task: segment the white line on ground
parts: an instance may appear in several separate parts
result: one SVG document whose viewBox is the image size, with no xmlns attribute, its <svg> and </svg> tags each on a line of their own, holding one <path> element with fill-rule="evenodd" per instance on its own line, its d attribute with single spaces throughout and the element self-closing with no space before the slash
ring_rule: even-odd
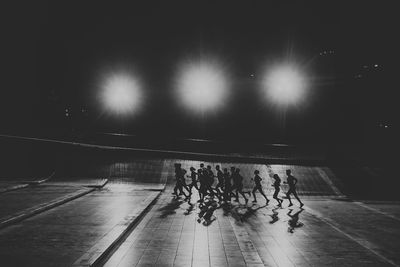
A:
<svg viewBox="0 0 400 267">
<path fill-rule="evenodd" d="M 358 244 L 377 256 L 381 259 L 387 263 L 388 263 L 393 266 L 400 266 L 393 261 L 384 256 L 374 249 L 375 246 L 371 243 L 363 238 L 355 237 L 352 235 L 347 233 L 341 229 L 340 230 L 340 225 L 328 218 L 327 218 L 318 212 L 308 207 L 304 210 L 308 213 L 317 218 L 328 225 L 332 228 Z"/>
<path fill-rule="evenodd" d="M 388 217 L 395 220 L 400 221 L 400 217 L 399 219 L 398 217 L 383 211 L 381 211 L 372 207 L 371 207 L 364 203 L 357 201 L 353 202 L 351 202 L 358 205 L 369 210 L 373 211 L 377 213 Z"/>
</svg>

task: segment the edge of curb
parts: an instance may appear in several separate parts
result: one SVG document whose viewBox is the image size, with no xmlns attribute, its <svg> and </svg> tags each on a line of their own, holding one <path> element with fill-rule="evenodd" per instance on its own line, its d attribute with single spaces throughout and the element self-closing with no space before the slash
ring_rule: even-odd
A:
<svg viewBox="0 0 400 267">
<path fill-rule="evenodd" d="M 86 187 L 91 188 L 99 189 L 104 187 L 109 181 L 108 179 L 102 179 L 100 183 L 95 185 L 86 185 Z"/>
<path fill-rule="evenodd" d="M 113 251 L 119 247 L 129 235 L 136 227 L 144 217 L 149 211 L 152 206 L 156 203 L 162 193 L 162 191 L 160 191 L 157 195 L 142 211 L 124 230 L 106 249 L 106 250 L 99 255 L 89 266 L 101 266 L 103 262 L 103 261 L 107 259 L 107 257 L 111 256 Z"/>
<path fill-rule="evenodd" d="M 4 193 L 17 190 L 20 189 L 22 189 L 30 186 L 30 184 L 26 183 L 22 184 L 21 184 L 5 188 L 0 190 L 0 193 Z"/>
<path fill-rule="evenodd" d="M 77 260 L 75 262 L 72 266 L 76 267 L 81 266 L 101 266 L 115 251 L 124 241 L 129 235 L 136 227 L 157 201 L 166 188 L 166 183 L 164 186 L 158 193 L 154 198 L 125 228 L 107 247 L 107 248 L 102 251 L 98 251 L 92 252 L 88 251 Z"/>
<path fill-rule="evenodd" d="M 28 211 L 25 213 L 20 214 L 5 220 L 5 221 L 0 222 L 0 229 L 4 228 L 10 225 L 21 221 L 34 216 L 41 213 L 68 202 L 81 197 L 95 190 L 95 188 L 92 188 L 71 196 L 66 197 L 61 199 L 57 201 L 51 202 L 46 205 L 42 206 L 30 211 Z"/>
<path fill-rule="evenodd" d="M 20 189 L 26 188 L 30 186 L 37 185 L 41 184 L 48 181 L 49 180 L 55 175 L 55 170 L 52 174 L 43 179 L 39 180 L 26 181 L 22 181 L 22 183 L 17 185 L 6 188 L 0 190 L 0 193 L 4 193 L 17 190 Z"/>
<path fill-rule="evenodd" d="M 53 173 L 45 178 L 40 180 L 27 181 L 28 184 L 31 185 L 38 185 L 48 181 L 49 180 L 55 175 L 55 171 L 53 171 Z"/>
<path fill-rule="evenodd" d="M 90 193 L 96 190 L 96 189 L 104 187 L 107 183 L 109 179 L 105 179 L 105 181 L 101 184 L 93 188 L 86 189 L 85 191 L 76 194 L 70 195 L 65 197 L 46 204 L 42 206 L 37 207 L 36 209 L 30 210 L 24 213 L 17 215 L 5 220 L 0 222 L 0 229 L 2 229 L 10 225 L 21 221 L 41 213 L 71 201 L 81 197 Z"/>
</svg>

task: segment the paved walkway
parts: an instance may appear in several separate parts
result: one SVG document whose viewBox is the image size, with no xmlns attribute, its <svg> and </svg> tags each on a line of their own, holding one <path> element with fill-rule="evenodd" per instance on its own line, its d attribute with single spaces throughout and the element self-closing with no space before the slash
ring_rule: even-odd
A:
<svg viewBox="0 0 400 267">
<path fill-rule="evenodd" d="M 132 214 L 135 210 L 142 211 L 145 202 L 147 203 L 156 197 L 158 193 L 140 190 L 126 186 L 114 186 L 110 185 L 99 191 L 94 192 L 16 224 L 0 230 L 0 257 L 2 266 L 70 266 L 79 258 L 94 246 L 104 235 L 113 230 L 128 214 Z"/>
<path fill-rule="evenodd" d="M 259 169 L 264 189 L 268 195 L 272 195 L 271 174 L 278 173 L 285 180 L 284 170 L 290 167 L 299 181 L 299 191 L 306 204 L 304 210 L 295 207 L 288 209 L 286 200 L 283 208 L 276 208 L 273 199 L 268 207 L 259 195 L 259 203 L 244 205 L 244 201 L 225 208 L 219 207 L 214 213 L 214 218 L 208 226 L 197 222 L 199 210 L 196 192 L 191 203 L 171 197 L 171 184 L 149 212 L 108 260 L 104 266 L 322 266 L 400 266 L 400 202 L 347 202 L 341 195 L 340 185 L 328 168 L 296 166 L 203 162 L 212 166 L 220 164 L 224 167 L 235 166 L 241 168 L 246 191 L 254 186 L 250 179 L 255 169 Z M 173 182 L 173 164 L 180 161 L 186 170 L 191 166 L 198 167 L 200 162 L 184 160 L 132 160 L 104 164 L 100 169 L 96 164 L 85 167 L 84 163 L 70 174 L 60 173 L 44 184 L 0 194 L 0 217 L 5 217 L 16 212 L 47 202 L 71 191 L 78 190 L 98 179 L 106 178 L 110 181 L 104 188 L 0 230 L 0 266 L 70 266 L 74 264 L 85 264 L 92 254 L 99 252 L 98 246 L 106 241 L 113 241 L 117 237 L 116 230 L 126 227 L 133 215 L 138 213 L 157 195 L 167 179 Z"/>
<path fill-rule="evenodd" d="M 246 207 L 243 200 L 229 209 L 218 208 L 214 213 L 216 219 L 207 226 L 197 222 L 199 208 L 197 203 L 192 205 L 180 199 L 174 199 L 171 193 L 172 185 L 162 196 L 148 214 L 104 266 L 110 267 L 141 266 L 309 266 L 400 266 L 400 237 L 400 224 L 395 219 L 377 214 L 355 203 L 331 200 L 327 201 L 307 199 L 304 211 L 296 207 L 292 209 L 287 208 L 287 201 L 284 202 L 284 208 L 276 208 L 273 203 L 267 206 L 260 200 L 257 206 L 249 203 Z M 400 204 L 392 204 L 391 210 L 399 211 Z"/>
<path fill-rule="evenodd" d="M 372 205 L 367 203 L 359 202 L 348 202 L 328 200 L 322 201 L 310 201 L 306 202 L 307 206 L 306 210 L 313 214 L 335 228 L 367 249 L 373 254 L 389 262 L 400 265 L 400 217 L 398 216 L 400 212 L 400 203 L 376 203 Z"/>
<path fill-rule="evenodd" d="M 164 172 L 164 161 L 137 161 L 132 162 L 121 162 L 109 165 L 95 173 L 90 170 L 85 172 L 93 175 L 86 176 L 59 174 L 50 181 L 43 184 L 5 193 L 0 194 L 0 219 L 30 208 L 48 203 L 62 196 L 82 190 L 87 190 L 87 185 L 95 185 L 108 175 L 109 183 L 103 188 L 24 220 L 6 227 L 0 230 L 0 266 L 82 266 L 93 259 L 92 255 L 104 252 L 112 242 L 116 240 L 157 196 L 164 187 L 165 180 L 169 174 L 168 170 Z M 94 179 L 98 174 L 100 179 Z"/>
<path fill-rule="evenodd" d="M 64 185 L 54 186 L 46 184 L 41 184 L 43 185 L 39 185 L 25 188 L 0 194 L 0 203 L 4 203 L 0 207 L 0 221 L 22 211 L 32 208 L 36 206 L 42 205 L 51 201 L 75 192 L 82 190 L 81 186 L 68 185 Z"/>
</svg>

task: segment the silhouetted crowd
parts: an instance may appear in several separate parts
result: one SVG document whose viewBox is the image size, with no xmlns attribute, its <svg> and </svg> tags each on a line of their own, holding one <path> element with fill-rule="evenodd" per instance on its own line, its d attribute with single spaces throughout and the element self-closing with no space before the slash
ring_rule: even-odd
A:
<svg viewBox="0 0 400 267">
<path fill-rule="evenodd" d="M 203 163 L 200 164 L 200 168 L 196 170 L 194 167 L 190 167 L 190 174 L 187 174 L 187 170 L 183 169 L 180 163 L 175 163 L 175 174 L 176 182 L 173 194 L 177 197 L 183 195 L 189 202 L 193 193 L 193 189 L 197 190 L 200 203 L 213 203 L 214 207 L 217 199 L 220 204 L 226 203 L 230 203 L 232 199 L 237 202 L 239 202 L 239 194 L 244 198 L 246 205 L 249 199 L 253 194 L 253 202 L 257 202 L 256 192 L 258 191 L 264 198 L 267 206 L 270 201 L 264 192 L 261 184 L 262 180 L 257 169 L 254 172 L 254 177 L 250 180 L 254 180 L 254 186 L 252 191 L 243 191 L 243 181 L 244 179 L 240 172 L 239 168 L 232 166 L 229 173 L 227 168 L 221 169 L 220 165 L 215 166 L 215 175 L 210 164 L 206 168 Z M 289 186 L 286 196 L 289 202 L 289 207 L 293 205 L 290 195 L 293 195 L 299 202 L 301 207 L 304 205 L 298 197 L 296 190 L 297 179 L 291 174 L 291 170 L 286 170 L 287 178 L 286 184 Z M 282 206 L 283 199 L 279 198 L 281 180 L 277 173 L 273 175 L 274 181 L 273 186 L 275 190 L 273 196 L 273 197 L 278 203 L 278 207 Z M 186 182 L 186 177 L 190 177 L 191 181 L 188 185 Z M 213 186 L 215 182 L 215 178 L 217 178 L 217 184 Z"/>
</svg>

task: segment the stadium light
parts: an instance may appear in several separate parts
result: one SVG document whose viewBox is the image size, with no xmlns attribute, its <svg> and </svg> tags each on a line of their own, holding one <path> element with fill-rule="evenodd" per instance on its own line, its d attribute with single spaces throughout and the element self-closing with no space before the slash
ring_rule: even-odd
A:
<svg viewBox="0 0 400 267">
<path fill-rule="evenodd" d="M 177 98 L 182 105 L 195 113 L 205 114 L 205 112 L 216 111 L 223 107 L 226 102 L 229 95 L 229 83 L 225 68 L 218 62 L 211 60 L 200 60 L 198 61 L 191 61 L 181 64 L 175 82 Z"/>
<path fill-rule="evenodd" d="M 142 103 L 142 89 L 138 79 L 131 74 L 127 72 L 123 72 L 112 72 L 105 76 L 100 87 L 100 100 L 104 109 L 109 113 L 120 116 L 131 115 L 139 110 Z"/>
<path fill-rule="evenodd" d="M 273 67 L 267 71 L 262 81 L 262 89 L 265 94 L 267 99 L 274 104 L 286 106 L 290 105 L 297 104 L 302 101 L 306 93 L 307 88 L 308 84 L 307 79 L 305 75 L 299 67 L 294 64 L 284 64 Z"/>
</svg>

